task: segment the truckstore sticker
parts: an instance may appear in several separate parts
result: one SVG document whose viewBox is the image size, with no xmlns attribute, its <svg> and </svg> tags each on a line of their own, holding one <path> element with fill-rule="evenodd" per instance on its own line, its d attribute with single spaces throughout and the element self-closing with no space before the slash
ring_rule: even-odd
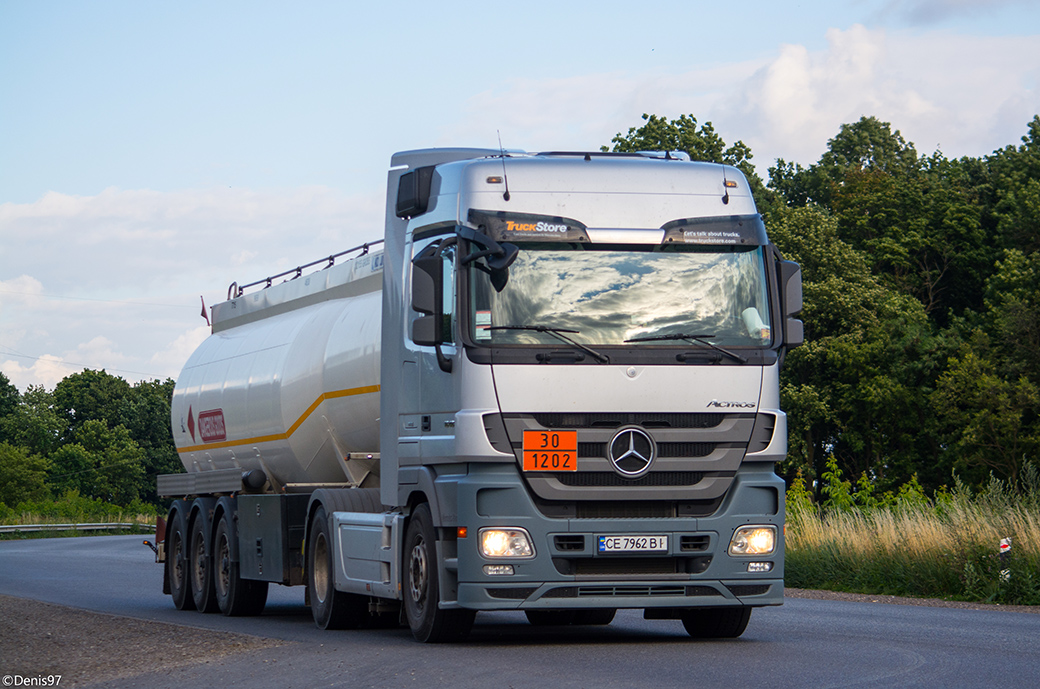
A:
<svg viewBox="0 0 1040 689">
<path fill-rule="evenodd" d="M 203 411 L 198 414 L 198 426 L 202 441 L 206 443 L 222 441 L 226 440 L 226 435 L 225 424 L 222 409 Z"/>
</svg>

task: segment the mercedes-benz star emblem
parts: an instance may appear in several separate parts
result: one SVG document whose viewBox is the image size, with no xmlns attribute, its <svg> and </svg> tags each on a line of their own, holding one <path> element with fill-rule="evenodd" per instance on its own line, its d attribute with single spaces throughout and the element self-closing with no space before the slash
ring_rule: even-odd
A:
<svg viewBox="0 0 1040 689">
<path fill-rule="evenodd" d="M 627 477 L 639 477 L 648 471 L 653 461 L 655 453 L 654 442 L 646 432 L 639 428 L 629 427 L 620 430 L 610 442 L 608 452 L 609 458 L 618 472 Z"/>
</svg>

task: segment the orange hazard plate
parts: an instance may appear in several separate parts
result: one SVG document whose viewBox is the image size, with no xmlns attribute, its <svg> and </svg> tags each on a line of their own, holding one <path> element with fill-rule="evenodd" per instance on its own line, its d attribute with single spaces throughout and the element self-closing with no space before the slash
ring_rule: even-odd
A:
<svg viewBox="0 0 1040 689">
<path fill-rule="evenodd" d="M 523 430 L 523 471 L 577 471 L 577 430 L 561 431 Z"/>
</svg>

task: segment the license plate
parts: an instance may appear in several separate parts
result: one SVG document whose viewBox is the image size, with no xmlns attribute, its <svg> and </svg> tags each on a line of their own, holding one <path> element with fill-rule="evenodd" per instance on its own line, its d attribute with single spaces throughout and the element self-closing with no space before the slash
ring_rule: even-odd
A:
<svg viewBox="0 0 1040 689">
<path fill-rule="evenodd" d="M 598 553 L 650 552 L 668 552 L 668 535 L 602 535 L 597 537 Z"/>
<path fill-rule="evenodd" d="M 577 430 L 561 431 L 523 430 L 523 471 L 577 471 Z"/>
</svg>

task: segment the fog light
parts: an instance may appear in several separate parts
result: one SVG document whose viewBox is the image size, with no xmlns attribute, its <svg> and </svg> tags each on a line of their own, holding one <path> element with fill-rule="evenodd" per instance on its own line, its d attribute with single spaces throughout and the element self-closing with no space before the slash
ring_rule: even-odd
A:
<svg viewBox="0 0 1040 689">
<path fill-rule="evenodd" d="M 747 572 L 752 573 L 763 573 L 770 572 L 773 567 L 773 562 L 750 562 L 747 566 Z"/>
<path fill-rule="evenodd" d="M 514 574 L 514 569 L 512 565 L 504 564 L 506 565 L 483 565 L 483 572 L 487 575 L 491 576 L 512 575 Z"/>
<path fill-rule="evenodd" d="M 776 547 L 776 527 L 772 525 L 744 526 L 736 530 L 731 540 L 728 553 L 735 556 L 754 555 L 768 555 L 773 553 Z"/>
<path fill-rule="evenodd" d="M 489 528 L 480 530 L 479 535 L 480 548 L 482 555 L 488 558 L 532 558 L 534 554 L 530 539 L 525 529 Z"/>
</svg>

